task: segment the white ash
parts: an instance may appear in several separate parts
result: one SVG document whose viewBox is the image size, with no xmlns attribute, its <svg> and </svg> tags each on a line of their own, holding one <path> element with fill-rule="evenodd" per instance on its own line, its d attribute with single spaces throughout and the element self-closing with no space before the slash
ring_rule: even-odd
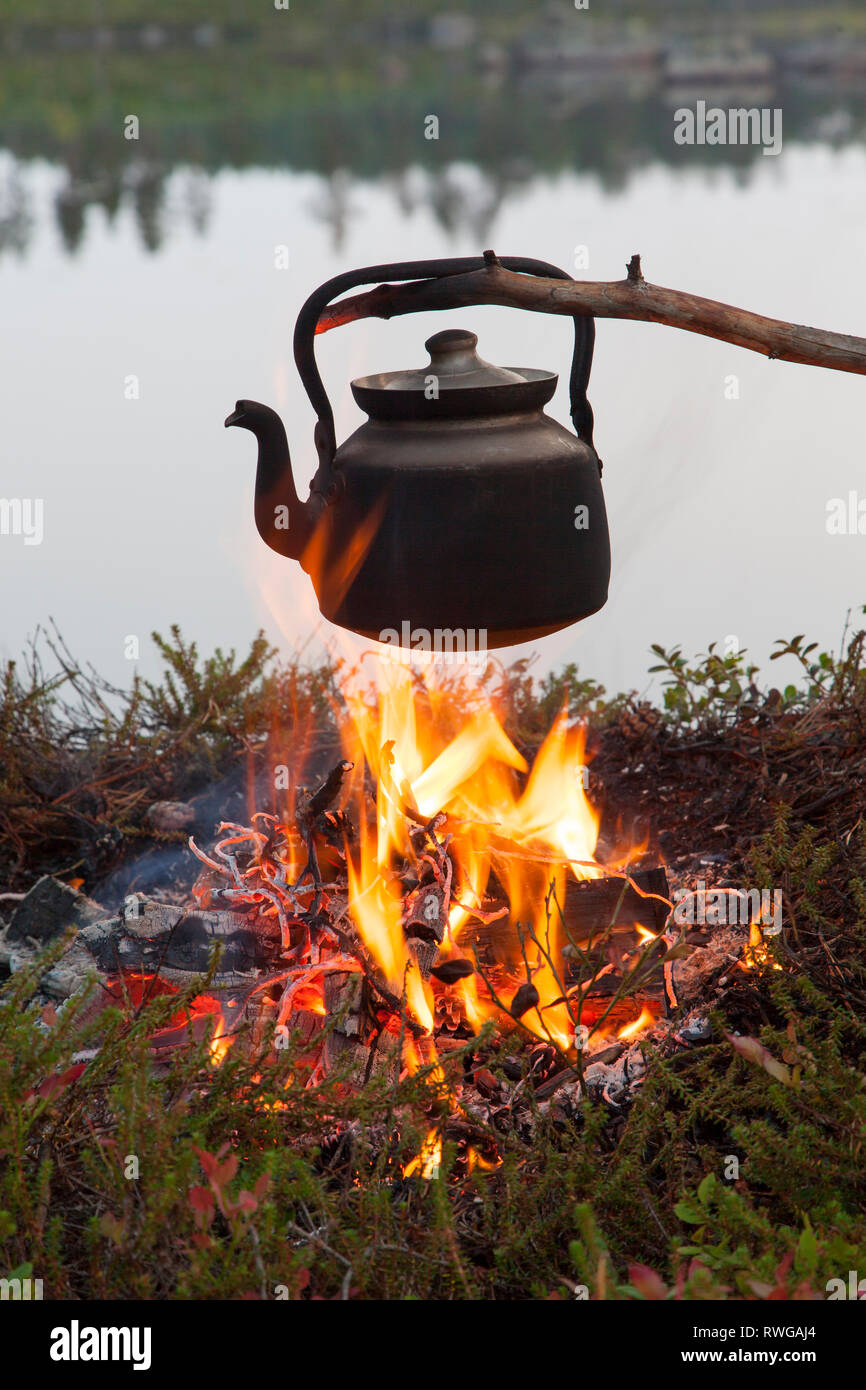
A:
<svg viewBox="0 0 866 1390">
<path fill-rule="evenodd" d="M 673 1007 L 678 1007 L 706 997 L 712 986 L 720 982 L 724 972 L 740 960 L 749 938 L 748 930 L 738 925 L 715 928 L 706 946 L 696 946 L 687 956 L 675 960 L 665 967 L 666 987 L 669 1003 Z"/>
</svg>

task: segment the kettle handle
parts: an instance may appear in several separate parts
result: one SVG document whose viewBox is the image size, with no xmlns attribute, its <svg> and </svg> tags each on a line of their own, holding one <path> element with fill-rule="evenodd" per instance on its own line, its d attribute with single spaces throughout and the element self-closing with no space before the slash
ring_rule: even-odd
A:
<svg viewBox="0 0 866 1390">
<path fill-rule="evenodd" d="M 300 310 L 294 330 L 293 354 L 300 377 L 317 417 L 315 436 L 319 467 L 310 489 L 326 497 L 333 496 L 340 484 L 332 463 L 337 450 L 333 412 L 315 360 L 314 344 L 317 324 L 324 309 L 337 297 L 350 289 L 373 283 L 444 277 L 476 271 L 496 262 L 509 271 L 556 279 L 571 279 L 564 271 L 546 262 L 524 257 L 494 257 L 492 252 L 483 256 L 414 261 L 370 266 L 343 273 L 323 283 L 307 300 Z M 578 436 L 593 449 L 593 413 L 587 397 L 587 388 L 591 369 L 595 337 L 595 324 L 592 316 L 574 315 L 575 345 L 569 382 L 571 417 Z"/>
</svg>

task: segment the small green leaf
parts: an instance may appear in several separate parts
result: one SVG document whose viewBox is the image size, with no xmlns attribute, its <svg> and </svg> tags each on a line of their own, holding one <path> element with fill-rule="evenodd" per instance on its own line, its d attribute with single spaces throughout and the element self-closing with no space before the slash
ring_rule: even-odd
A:
<svg viewBox="0 0 866 1390">
<path fill-rule="evenodd" d="M 716 1183 L 715 1174 L 710 1171 L 704 1178 L 699 1185 L 697 1191 L 697 1195 L 700 1202 L 705 1206 L 707 1206 L 715 1192 Z"/>
<path fill-rule="evenodd" d="M 706 1219 L 707 1212 L 688 1199 L 683 1199 L 675 1205 L 674 1212 L 678 1219 L 690 1225 L 701 1225 Z"/>
<path fill-rule="evenodd" d="M 817 1265 L 819 1252 L 817 1239 L 807 1217 L 805 1226 L 798 1243 L 795 1259 L 797 1269 L 799 1273 L 814 1274 Z"/>
</svg>

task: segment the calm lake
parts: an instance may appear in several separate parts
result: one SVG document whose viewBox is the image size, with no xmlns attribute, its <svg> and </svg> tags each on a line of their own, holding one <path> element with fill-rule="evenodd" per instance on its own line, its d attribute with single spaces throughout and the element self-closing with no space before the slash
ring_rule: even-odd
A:
<svg viewBox="0 0 866 1390">
<path fill-rule="evenodd" d="M 297 309 L 319 283 L 345 269 L 383 261 L 496 252 L 545 259 L 590 279 L 620 279 L 631 252 L 640 251 L 647 279 L 797 322 L 860 334 L 866 327 L 863 232 L 866 216 L 866 149 L 856 140 L 836 141 L 833 124 L 784 139 L 781 154 L 738 163 L 708 150 L 701 161 L 647 149 L 619 170 L 598 168 L 580 152 L 541 169 L 526 158 L 495 169 L 449 145 L 445 120 L 439 142 L 425 142 L 419 121 L 415 156 L 377 170 L 349 143 L 319 169 L 294 160 L 237 159 L 229 148 L 166 165 L 154 189 L 145 163 L 129 162 L 123 186 L 110 198 L 69 193 L 70 164 L 37 149 L 0 152 L 3 432 L 0 495 L 44 500 L 42 544 L 0 535 L 1 654 L 16 657 L 38 624 L 53 616 L 74 654 L 120 685 L 157 668 L 149 633 L 176 623 L 207 652 L 217 645 L 244 649 L 259 625 L 287 651 L 302 645 L 313 657 L 335 634 L 318 616 L 306 575 L 264 548 L 253 528 L 254 442 L 246 433 L 223 430 L 223 419 L 241 395 L 273 404 L 284 418 L 301 491 L 314 473 L 313 416 L 291 361 L 291 336 Z M 611 529 L 614 579 L 602 613 L 537 645 L 539 671 L 570 661 L 611 689 L 648 687 L 649 644 L 680 645 L 688 655 L 731 639 L 749 650 L 773 684 L 786 673 L 765 666 L 775 638 L 801 632 L 837 649 L 847 612 L 866 602 L 866 534 L 828 535 L 828 503 L 866 492 L 863 437 L 864 383 L 856 376 L 766 360 L 722 343 L 658 326 L 600 321 L 590 390 Z M 362 421 L 347 386 L 353 376 L 425 363 L 424 338 L 444 326 L 476 330 L 481 355 L 501 365 L 556 368 L 561 382 L 550 412 L 566 424 L 570 323 L 494 307 L 351 325 L 318 340 L 319 361 L 334 404 L 340 439 Z M 580 130 L 580 110 L 550 117 L 559 133 Z M 139 663 L 126 657 L 131 635 L 140 640 Z M 288 268 L 277 268 L 278 247 L 287 247 Z"/>
</svg>

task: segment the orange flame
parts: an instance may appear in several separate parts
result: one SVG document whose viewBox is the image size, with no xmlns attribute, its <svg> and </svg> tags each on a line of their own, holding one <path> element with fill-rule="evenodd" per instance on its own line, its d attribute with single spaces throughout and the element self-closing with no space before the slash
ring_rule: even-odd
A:
<svg viewBox="0 0 866 1390">
<path fill-rule="evenodd" d="M 482 1171 L 494 1171 L 502 1165 L 503 1159 L 498 1156 L 494 1159 L 487 1159 L 476 1147 L 468 1146 L 466 1154 L 466 1174 L 473 1172 L 476 1168 Z"/>
<path fill-rule="evenodd" d="M 647 1028 L 651 1027 L 655 1021 L 655 1017 L 648 1006 L 644 1005 L 639 1017 L 621 1028 L 616 1035 L 619 1041 L 629 1041 Z"/>
<path fill-rule="evenodd" d="M 442 1141 L 437 1129 L 430 1129 L 418 1154 L 403 1167 L 403 1176 L 407 1178 L 417 1173 L 422 1179 L 429 1181 L 439 1177 L 442 1155 Z"/>
<path fill-rule="evenodd" d="M 209 1045 L 210 1060 L 215 1067 L 220 1065 L 234 1042 L 234 1037 L 223 1033 L 224 1023 L 222 1015 L 220 1016 Z"/>
<path fill-rule="evenodd" d="M 348 688 L 342 734 L 344 755 L 354 766 L 351 788 L 361 829 L 358 860 L 349 867 L 350 910 L 361 935 L 392 985 L 399 990 L 405 975 L 410 1011 L 428 1028 L 431 996 L 409 957 L 401 925 L 400 891 L 393 874 L 403 860 L 418 862 L 408 829 L 445 815 L 437 835 L 449 837 L 451 855 L 457 867 L 443 953 L 471 956 L 460 948 L 461 933 L 475 913 L 483 914 L 483 898 L 493 875 L 510 907 L 503 921 L 502 941 L 512 941 L 510 966 L 520 965 L 523 954 L 539 996 L 538 1012 L 544 1035 L 566 1048 L 574 1035 L 558 963 L 564 938 L 561 916 L 567 878 L 594 878 L 606 872 L 594 858 L 600 817 L 585 795 L 581 773 L 586 761 L 585 730 L 571 726 L 564 708 L 548 734 L 522 789 L 517 774 L 528 772 L 526 760 L 507 735 L 485 690 L 460 688 L 459 699 L 430 666 L 419 674 L 398 663 L 382 664 L 375 686 Z M 456 985 L 469 1025 L 476 1027 L 497 1011 L 474 975 Z M 374 818 L 369 824 L 364 788 L 365 763 L 378 789 Z"/>
<path fill-rule="evenodd" d="M 348 545 L 336 554 L 332 547 L 332 517 L 329 509 L 324 511 L 314 529 L 301 557 L 302 568 L 310 575 L 321 608 L 329 612 L 336 611 L 351 586 L 361 567 L 379 528 L 388 500 L 386 489 L 357 527 Z"/>
<path fill-rule="evenodd" d="M 509 976 L 530 977 L 539 994 L 538 1008 L 524 1015 L 523 1024 L 564 1049 L 572 1046 L 575 1021 L 566 1002 L 560 951 L 567 942 L 562 918 L 567 884 L 625 867 L 637 846 L 603 868 L 595 858 L 600 818 L 585 793 L 586 738 L 562 709 L 531 767 L 505 731 L 485 682 L 490 672 L 454 676 L 447 660 L 407 661 L 382 648 L 359 658 L 359 639 L 336 628 L 329 635 L 353 665 L 340 673 L 343 705 L 337 709 L 343 755 L 354 768 L 345 781 L 339 805 L 359 829 L 358 845 L 348 849 L 349 914 L 395 996 L 406 999 L 407 1014 L 430 1034 L 434 1025 L 434 992 L 418 971 L 403 932 L 400 873 L 405 863 L 421 868 L 409 831 L 442 815 L 435 831 L 455 869 L 439 960 L 462 956 L 472 962 L 473 927 L 485 917 L 485 895 L 508 904 L 494 937 L 497 962 Z M 503 1022 L 486 980 L 477 972 L 449 988 L 469 1026 L 477 1031 L 488 1018 Z M 362 562 L 381 518 L 371 513 L 356 546 L 341 559 L 336 586 L 344 592 Z M 304 567 L 320 579 L 329 569 L 325 528 L 317 527 L 304 558 Z M 287 617 L 273 587 L 270 598 L 277 620 Z M 499 998 L 510 998 L 515 989 L 510 985 Z"/>
</svg>

